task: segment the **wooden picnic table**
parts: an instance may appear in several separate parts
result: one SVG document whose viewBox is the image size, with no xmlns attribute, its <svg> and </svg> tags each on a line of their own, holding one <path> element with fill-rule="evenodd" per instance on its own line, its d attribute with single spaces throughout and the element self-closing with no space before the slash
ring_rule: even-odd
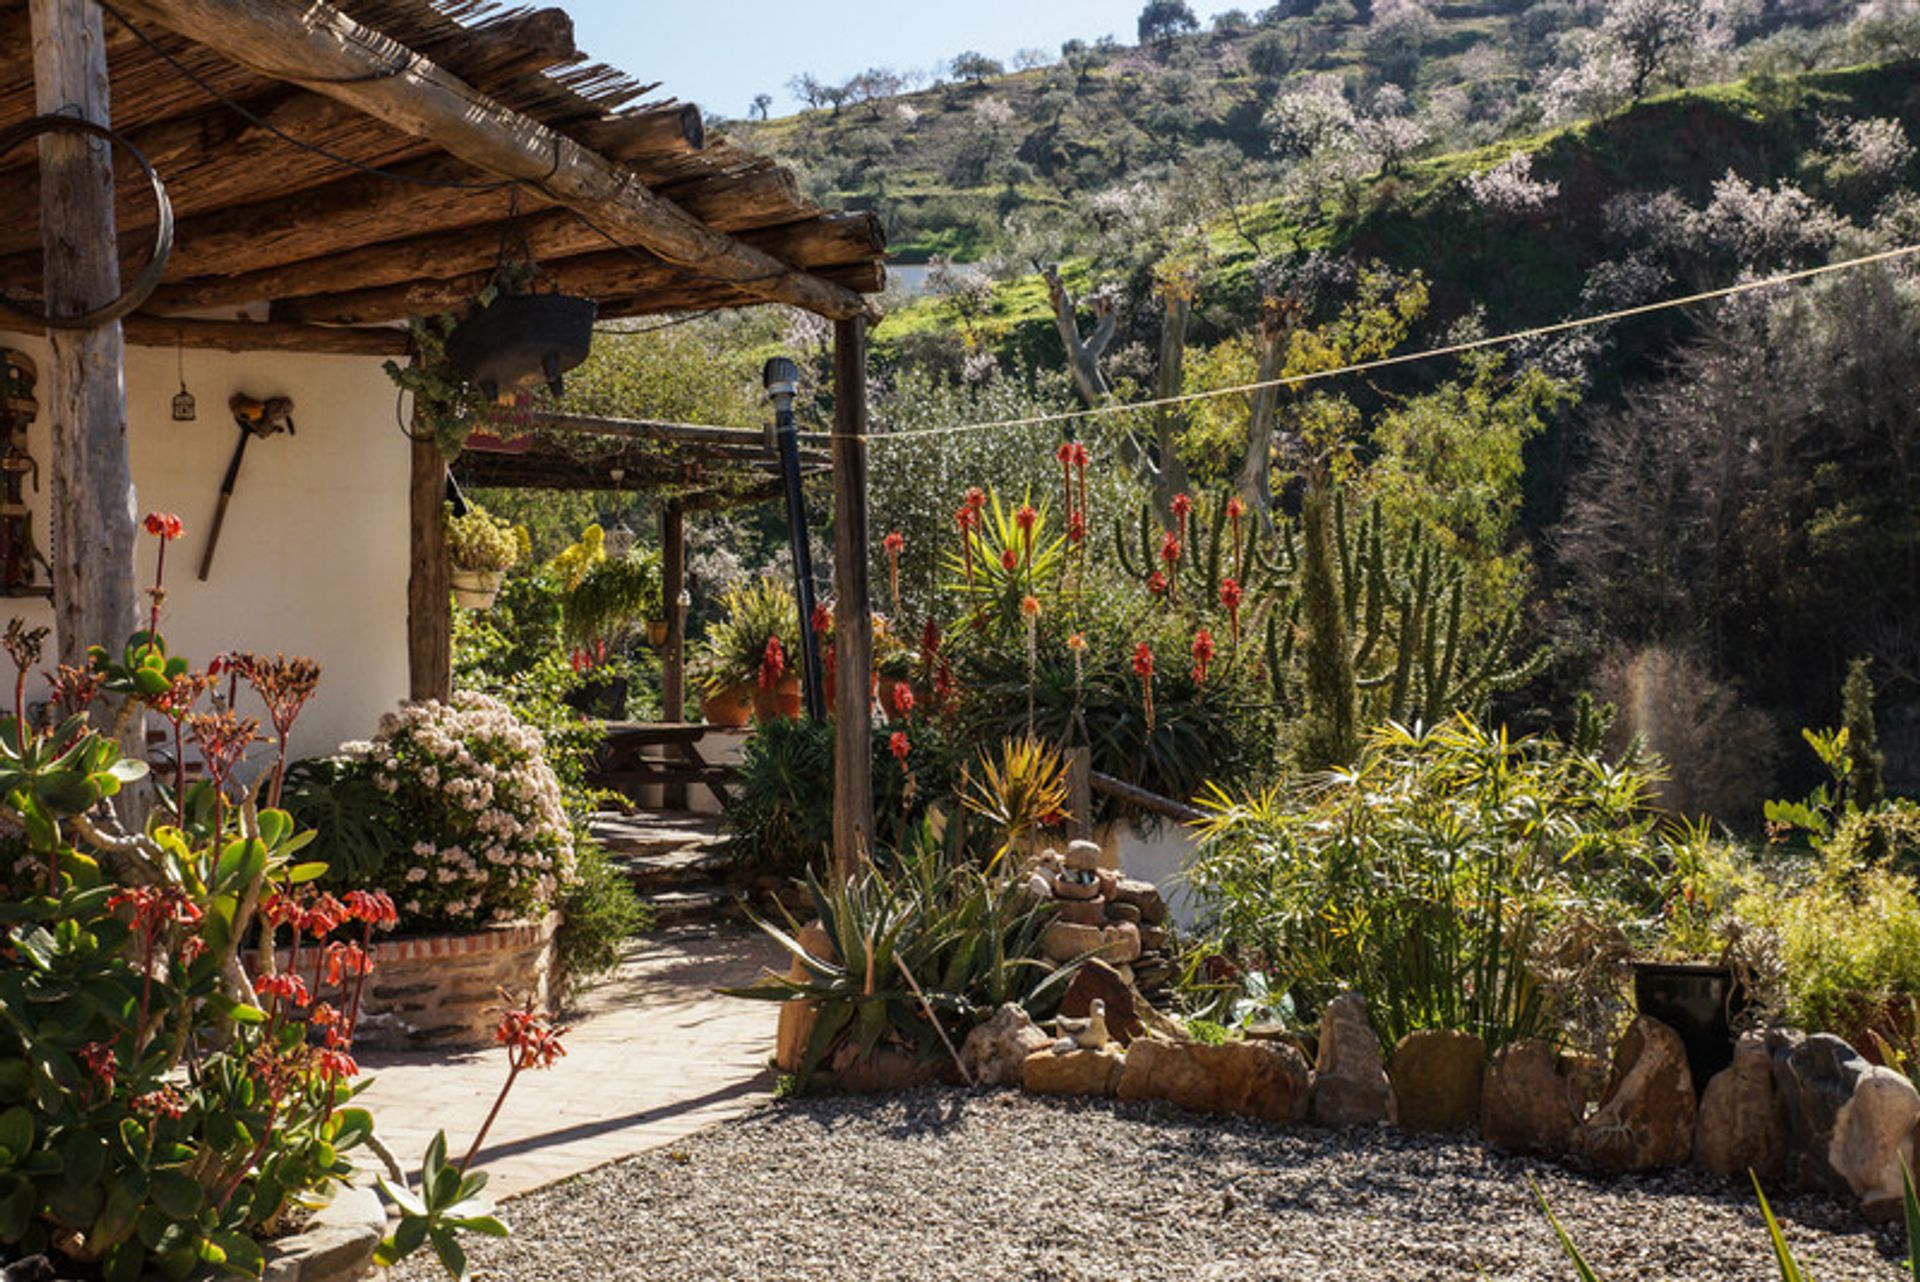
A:
<svg viewBox="0 0 1920 1282">
<path fill-rule="evenodd" d="M 702 739 L 722 728 L 707 723 L 673 722 L 604 721 L 605 737 L 595 766 L 594 782 L 635 800 L 638 788 L 657 783 L 666 789 L 664 804 L 673 810 L 684 807 L 687 787 L 704 787 L 719 805 L 725 806 L 731 798 L 727 787 L 738 775 L 732 766 L 707 761 L 699 749 Z M 650 750 L 665 749 L 660 755 L 651 755 Z"/>
</svg>

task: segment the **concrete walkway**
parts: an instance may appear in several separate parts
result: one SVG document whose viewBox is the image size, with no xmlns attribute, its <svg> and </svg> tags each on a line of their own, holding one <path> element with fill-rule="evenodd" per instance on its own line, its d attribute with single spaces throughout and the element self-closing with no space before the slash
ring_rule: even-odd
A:
<svg viewBox="0 0 1920 1282">
<path fill-rule="evenodd" d="M 486 1195 L 497 1199 L 524 1193 L 636 1153 L 671 1143 L 691 1132 L 738 1115 L 770 1097 L 775 1078 L 767 1066 L 773 1049 L 777 1007 L 716 995 L 714 987 L 746 985 L 768 967 L 784 969 L 785 957 L 758 929 L 730 928 L 666 932 L 637 941 L 618 971 L 581 998 L 565 1042 L 567 1053 L 552 1069 L 523 1073 L 487 1138 L 477 1162 L 492 1174 Z M 369 1054 L 359 1062 L 374 1082 L 357 1101 L 373 1110 L 380 1135 L 411 1176 L 435 1131 L 445 1128 L 451 1157 L 464 1155 L 506 1076 L 504 1051 L 493 1049 L 466 1053 Z"/>
</svg>

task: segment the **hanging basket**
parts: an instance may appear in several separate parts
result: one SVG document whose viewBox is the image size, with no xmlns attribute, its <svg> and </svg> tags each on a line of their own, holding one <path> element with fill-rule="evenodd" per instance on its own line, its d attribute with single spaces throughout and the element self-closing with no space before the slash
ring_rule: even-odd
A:
<svg viewBox="0 0 1920 1282">
<path fill-rule="evenodd" d="M 504 571 L 479 571 L 454 568 L 451 577 L 453 594 L 456 603 L 465 608 L 477 610 L 489 609 L 494 605 L 504 575 Z"/>
<path fill-rule="evenodd" d="M 475 310 L 456 326 L 447 339 L 446 354 L 454 369 L 491 401 L 520 388 L 544 384 L 557 396 L 562 392 L 562 375 L 580 364 L 588 355 L 598 305 L 591 299 L 558 294 L 506 294 Z"/>
</svg>

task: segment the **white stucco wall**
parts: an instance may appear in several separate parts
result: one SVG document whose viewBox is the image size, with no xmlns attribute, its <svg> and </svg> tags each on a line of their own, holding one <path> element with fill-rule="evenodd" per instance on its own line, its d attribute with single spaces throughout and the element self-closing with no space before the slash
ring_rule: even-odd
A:
<svg viewBox="0 0 1920 1282">
<path fill-rule="evenodd" d="M 126 361 L 131 453 L 138 512 L 167 511 L 180 515 L 187 532 L 170 548 L 162 629 L 173 651 L 200 665 L 221 650 L 303 654 L 322 663 L 319 692 L 296 729 L 295 755 L 323 754 L 345 739 L 362 738 L 407 693 L 408 445 L 395 418 L 396 391 L 375 357 L 185 351 L 185 379 L 199 406 L 196 422 L 172 422 L 169 403 L 180 385 L 174 350 L 129 346 Z M 223 474 L 239 435 L 226 406 L 234 392 L 291 396 L 298 433 L 251 442 L 207 583 L 195 577 Z M 47 538 L 50 449 L 45 384 L 48 356 L 44 340 L 0 333 L 0 345 L 25 351 L 40 366 L 42 410 L 29 435 L 29 449 L 42 468 L 40 492 L 28 495 L 37 538 Z M 41 599 L 0 599 L 0 615 L 51 624 L 51 610 Z M 155 540 L 140 537 L 138 579 L 151 583 Z"/>
</svg>

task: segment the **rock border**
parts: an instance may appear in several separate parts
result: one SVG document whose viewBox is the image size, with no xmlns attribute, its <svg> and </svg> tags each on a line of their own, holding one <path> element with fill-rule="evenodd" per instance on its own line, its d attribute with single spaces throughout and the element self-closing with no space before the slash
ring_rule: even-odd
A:
<svg viewBox="0 0 1920 1282">
<path fill-rule="evenodd" d="M 347 1184 L 340 1187 L 327 1205 L 319 1209 L 301 1232 L 266 1245 L 266 1263 L 261 1282 L 357 1282 L 373 1274 L 373 1255 L 387 1228 L 387 1212 L 375 1188 Z"/>
</svg>

